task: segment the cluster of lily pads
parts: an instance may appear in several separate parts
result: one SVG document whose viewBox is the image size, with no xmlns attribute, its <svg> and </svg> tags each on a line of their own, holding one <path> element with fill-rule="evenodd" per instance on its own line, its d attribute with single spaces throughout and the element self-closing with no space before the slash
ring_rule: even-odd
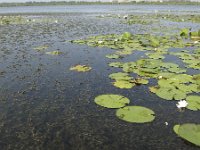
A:
<svg viewBox="0 0 200 150">
<path fill-rule="evenodd" d="M 29 18 L 25 16 L 19 16 L 13 15 L 15 16 L 9 15 L 10 16 L 3 15 L 5 16 L 0 16 L 0 25 L 4 25 L 17 24 L 23 24 L 38 23 L 58 23 L 58 20 L 53 18 L 43 17 L 33 18 Z"/>
<path fill-rule="evenodd" d="M 165 14 L 159 14 L 155 12 L 155 14 L 151 14 L 137 15 L 128 15 L 128 16 L 125 22 L 124 20 L 123 22 L 130 25 L 134 24 L 138 24 L 147 25 L 153 24 L 158 22 L 158 20 L 167 20 L 175 22 L 185 22 L 200 23 L 200 16 L 198 15 L 178 15 L 170 14 L 170 12 L 169 12 Z"/>
<path fill-rule="evenodd" d="M 146 58 L 140 58 L 135 61 L 127 62 L 117 61 L 109 63 L 110 67 L 122 68 L 122 72 L 113 73 L 108 76 L 113 80 L 112 84 L 118 88 L 124 89 L 128 89 L 132 88 L 136 85 L 144 84 L 148 84 L 148 80 L 152 78 L 157 80 L 157 85 L 148 87 L 152 93 L 154 93 L 163 100 L 184 100 L 187 109 L 195 111 L 200 110 L 200 96 L 197 94 L 200 93 L 200 74 L 192 75 L 187 74 L 187 69 L 190 68 L 199 70 L 200 62 L 200 44 L 198 40 L 192 42 L 190 38 L 185 38 L 182 34 L 178 35 L 170 36 L 146 35 L 133 35 L 128 32 L 126 32 L 120 35 L 113 34 L 90 37 L 87 39 L 71 41 L 71 42 L 81 44 L 87 44 L 88 46 L 99 47 L 105 47 L 117 50 L 112 54 L 105 55 L 108 59 L 120 59 L 137 51 L 146 51 Z M 120 108 L 115 112 L 118 118 L 128 122 L 137 123 L 152 122 L 155 117 L 155 113 L 150 109 L 140 106 L 125 106 L 131 102 L 124 96 L 113 94 L 104 94 L 96 97 L 95 99 L 95 103 L 106 108 Z M 179 128 L 176 127 L 175 133 L 184 139 L 196 145 L 200 146 L 199 142 L 200 140 L 200 132 L 198 124 L 183 124 L 178 126 Z M 182 67 L 175 63 L 165 61 L 165 55 L 173 55 L 177 56 L 184 61 L 187 65 Z M 193 47 L 192 51 L 183 50 L 180 52 L 169 52 L 169 48 L 173 48 L 180 48 Z M 133 78 L 130 73 L 134 73 L 139 77 Z M 188 133 L 192 131 L 193 137 Z"/>
<path fill-rule="evenodd" d="M 96 97 L 94 101 L 95 101 L 95 103 L 99 105 L 107 108 L 120 108 L 118 109 L 117 109 L 116 114 L 117 117 L 122 120 L 133 123 L 144 123 L 153 121 L 155 118 L 155 112 L 150 109 L 145 107 L 139 106 L 125 106 L 130 103 L 130 100 L 128 98 L 121 95 L 113 94 L 104 94 Z"/>
<path fill-rule="evenodd" d="M 15 24 L 20 24 L 26 21 L 25 18 L 24 18 L 21 16 L 0 16 L 0 25 L 4 25 Z"/>
<path fill-rule="evenodd" d="M 136 78 L 134 79 L 133 77 L 129 76 L 129 74 L 127 73 L 119 72 L 117 73 L 113 73 L 109 75 L 109 79 L 110 78 L 114 80 L 116 81 L 112 83 L 114 84 L 113 85 L 116 87 L 123 89 L 129 89 L 135 86 L 136 85 L 144 84 L 148 84 L 148 80 L 143 78 Z"/>
<path fill-rule="evenodd" d="M 70 69 L 71 71 L 84 72 L 90 71 L 92 68 L 90 66 L 84 65 L 74 65 L 76 66 L 72 66 Z"/>
<path fill-rule="evenodd" d="M 35 47 L 33 49 L 39 52 L 45 52 L 45 54 L 47 54 L 47 55 L 59 55 L 63 53 L 61 51 L 55 50 L 54 51 L 46 51 L 49 47 L 48 45 L 41 45 L 41 46 Z M 46 52 L 45 51 L 46 51 Z"/>
</svg>

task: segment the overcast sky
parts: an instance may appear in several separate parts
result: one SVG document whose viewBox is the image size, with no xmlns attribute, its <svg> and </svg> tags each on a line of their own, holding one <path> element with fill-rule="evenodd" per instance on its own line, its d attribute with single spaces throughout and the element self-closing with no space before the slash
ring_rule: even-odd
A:
<svg viewBox="0 0 200 150">
<path fill-rule="evenodd" d="M 13 2 L 21 2 L 34 1 L 40 1 L 44 2 L 51 1 L 66 1 L 64 0 L 0 0 L 0 3 L 5 2 L 10 2 L 8 3 Z"/>
</svg>

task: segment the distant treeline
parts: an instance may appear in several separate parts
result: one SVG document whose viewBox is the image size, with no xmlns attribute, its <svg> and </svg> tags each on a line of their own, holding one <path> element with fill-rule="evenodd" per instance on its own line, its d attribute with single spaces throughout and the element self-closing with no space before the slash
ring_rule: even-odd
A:
<svg viewBox="0 0 200 150">
<path fill-rule="evenodd" d="M 92 5 L 96 4 L 98 5 L 102 5 L 109 4 L 107 5 L 114 4 L 129 4 L 127 5 L 134 4 L 139 4 L 137 5 L 144 4 L 161 5 L 171 5 L 169 4 L 178 5 L 200 5 L 200 3 L 198 2 L 183 2 L 177 1 L 179 2 L 174 1 L 164 2 L 150 2 L 144 1 L 138 2 L 132 1 L 134 2 L 120 2 L 120 3 L 116 1 L 112 2 L 105 2 L 97 1 L 93 2 L 79 1 L 61 1 L 57 2 L 59 1 L 43 2 L 36 2 L 32 1 L 34 2 L 17 3 L 0 3 L 0 7 L 5 7 L 22 6 L 44 6 L 61 5 Z"/>
</svg>

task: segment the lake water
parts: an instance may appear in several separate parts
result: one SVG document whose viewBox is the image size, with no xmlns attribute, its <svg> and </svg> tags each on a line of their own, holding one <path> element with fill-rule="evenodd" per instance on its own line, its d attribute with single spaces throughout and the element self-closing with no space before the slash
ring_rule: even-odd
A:
<svg viewBox="0 0 200 150">
<path fill-rule="evenodd" d="M 164 12 L 172 12 L 178 14 L 178 13 L 182 13 L 193 14 L 200 13 L 200 6 L 190 5 L 142 5 L 71 5 L 69 6 L 36 6 L 16 7 L 12 7 L 4 8 L 0 7 L 0 12 L 1 14 L 8 13 L 154 13 L 155 11 Z"/>
<path fill-rule="evenodd" d="M 25 18 L 25 22 L 17 24 L 0 25 L 0 150 L 113 150 L 182 150 L 198 150 L 199 148 L 181 139 L 174 133 L 172 129 L 175 124 L 190 122 L 196 123 L 200 123 L 199 111 L 195 112 L 187 110 L 180 112 L 176 106 L 177 101 L 165 101 L 149 91 L 148 87 L 158 84 L 154 79 L 150 79 L 150 84 L 138 86 L 128 90 L 116 88 L 111 84 L 112 80 L 108 76 L 112 73 L 120 71 L 122 69 L 109 67 L 108 63 L 115 61 L 120 61 L 124 62 L 133 61 L 147 57 L 143 51 L 135 51 L 132 55 L 116 60 L 106 59 L 105 55 L 117 52 L 110 48 L 91 47 L 84 45 L 72 44 L 70 40 L 86 38 L 90 36 L 106 34 L 120 34 L 127 31 L 136 34 L 152 34 L 159 35 L 163 32 L 167 32 L 170 35 L 175 33 L 179 34 L 181 28 L 192 28 L 193 30 L 200 29 L 200 23 L 184 22 L 178 22 L 161 19 L 149 25 L 134 24 L 132 25 L 125 24 L 123 18 L 113 17 L 100 17 L 101 13 L 105 16 L 109 14 L 132 14 L 165 13 L 196 14 L 200 15 L 200 7 L 198 6 L 146 5 L 78 5 L 72 6 L 18 7 L 0 8 L 0 14 L 20 14 Z M 117 118 L 113 109 L 108 109 L 98 106 L 94 102 L 94 98 L 99 95 L 108 93 L 119 94 L 128 97 L 131 101 L 130 105 L 137 105 L 147 107 L 154 110 L 156 118 L 153 122 L 141 124 L 128 123 Z M 77 64 L 91 65 L 92 69 L 90 72 L 79 73 L 68 69 Z M 182 61 L 176 57 L 170 57 L 167 53 L 164 61 L 176 62 L 178 64 L 183 65 Z M 63 54 L 56 56 L 47 55 L 46 51 L 60 50 Z M 47 50 L 41 51 L 34 50 L 36 47 L 44 45 L 48 46 Z M 200 74 L 199 70 L 191 70 L 186 73 L 195 74 Z M 181 51 L 173 48 L 169 51 Z M 130 75 L 136 77 L 135 73 Z M 164 124 L 168 121 L 168 125 Z M 184 48 L 190 50 L 190 48 Z"/>
</svg>

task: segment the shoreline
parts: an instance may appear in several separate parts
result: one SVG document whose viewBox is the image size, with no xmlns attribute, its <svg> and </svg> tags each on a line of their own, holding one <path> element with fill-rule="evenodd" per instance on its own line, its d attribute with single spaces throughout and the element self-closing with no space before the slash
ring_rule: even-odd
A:
<svg viewBox="0 0 200 150">
<path fill-rule="evenodd" d="M 0 3 L 0 7 L 11 7 L 28 6 L 56 6 L 79 5 L 200 5 L 200 2 L 126 2 L 122 3 L 114 2 L 77 2 L 71 1 L 73 2 L 34 2 L 18 3 Z"/>
</svg>

